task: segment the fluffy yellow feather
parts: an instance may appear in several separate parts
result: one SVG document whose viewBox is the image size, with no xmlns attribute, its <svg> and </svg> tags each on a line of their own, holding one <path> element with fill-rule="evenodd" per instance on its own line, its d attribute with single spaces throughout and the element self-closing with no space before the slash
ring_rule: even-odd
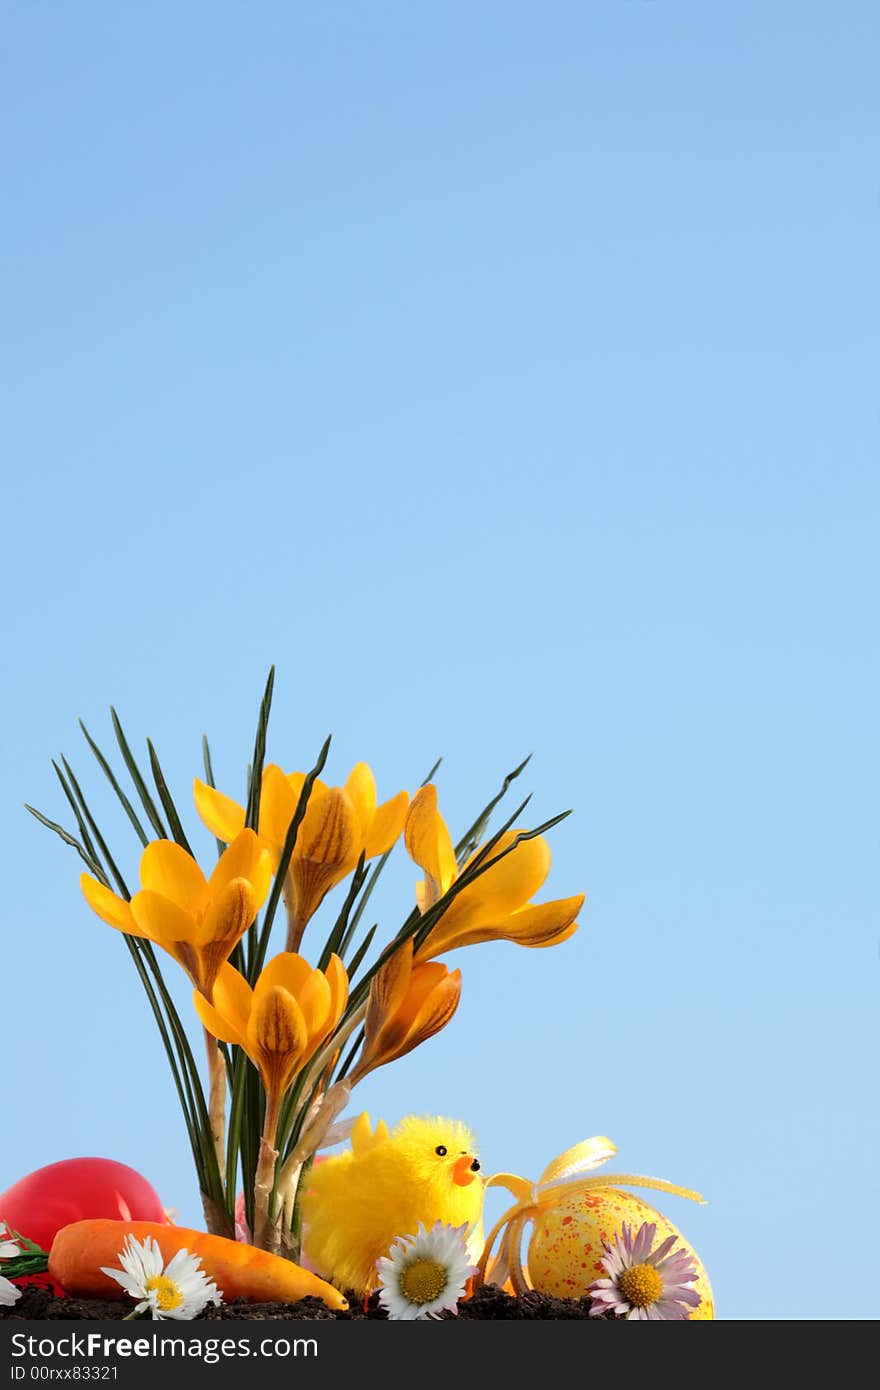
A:
<svg viewBox="0 0 880 1390">
<path fill-rule="evenodd" d="M 377 1283 L 376 1260 L 387 1253 L 397 1237 L 416 1234 L 419 1222 L 429 1228 L 438 1220 L 454 1226 L 468 1225 L 468 1246 L 474 1259 L 483 1250 L 482 1213 L 484 1189 L 472 1133 L 460 1122 L 439 1117 L 406 1117 L 390 1132 L 382 1120 L 373 1132 L 366 1112 L 355 1122 L 349 1150 L 318 1163 L 310 1173 L 303 1208 L 306 1257 L 315 1269 L 342 1290 L 365 1294 Z"/>
</svg>

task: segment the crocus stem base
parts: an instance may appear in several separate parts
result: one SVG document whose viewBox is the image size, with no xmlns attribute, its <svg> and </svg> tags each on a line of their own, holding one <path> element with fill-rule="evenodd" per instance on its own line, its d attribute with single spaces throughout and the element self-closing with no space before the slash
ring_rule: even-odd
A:
<svg viewBox="0 0 880 1390">
<path fill-rule="evenodd" d="M 278 1158 L 275 1142 L 280 1106 L 278 1099 L 270 1098 L 267 1108 L 255 1179 L 254 1232 L 254 1246 L 277 1254 L 280 1237 L 278 1227 L 272 1219 L 270 1210 L 276 1163 Z"/>
<path fill-rule="evenodd" d="M 225 1122 L 226 1100 L 226 1067 L 218 1042 L 205 1028 L 204 1032 L 209 1076 L 209 1120 L 211 1136 L 217 1160 L 221 1185 L 225 1180 Z"/>
</svg>

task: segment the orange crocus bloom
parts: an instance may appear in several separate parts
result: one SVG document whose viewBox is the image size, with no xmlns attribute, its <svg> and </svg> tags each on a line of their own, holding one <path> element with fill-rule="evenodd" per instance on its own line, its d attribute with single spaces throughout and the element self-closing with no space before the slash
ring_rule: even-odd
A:
<svg viewBox="0 0 880 1390">
<path fill-rule="evenodd" d="M 306 925 L 329 891 L 353 871 L 362 853 L 368 860 L 392 848 L 404 825 L 410 798 L 405 791 L 378 805 L 374 774 L 365 762 L 355 766 L 343 787 L 330 787 L 316 778 L 288 868 L 285 895 L 289 923 L 288 950 L 297 949 Z M 302 772 L 284 773 L 279 766 L 268 764 L 263 772 L 258 832 L 278 862 L 306 777 Z M 227 842 L 239 832 L 246 818 L 243 806 L 196 778 L 194 785 L 195 805 L 204 823 L 219 839 Z"/>
<path fill-rule="evenodd" d="M 501 938 L 532 948 L 551 946 L 568 939 L 578 927 L 576 919 L 584 901 L 584 895 L 538 904 L 531 901 L 548 876 L 551 861 L 550 848 L 543 836 L 524 841 L 466 887 L 451 902 L 416 952 L 416 961 L 424 961 L 458 947 Z M 426 876 L 416 887 L 417 904 L 423 914 L 447 892 L 479 854 L 477 850 L 459 871 L 449 830 L 438 810 L 436 788 L 429 783 L 414 796 L 404 831 L 407 851 Z M 508 830 L 485 859 L 492 860 L 513 844 L 519 831 Z"/>
<path fill-rule="evenodd" d="M 141 889 L 129 902 L 84 873 L 79 881 L 87 902 L 103 921 L 129 935 L 145 938 L 162 947 L 180 963 L 199 992 L 209 1000 L 219 971 L 248 929 L 267 896 L 272 876 L 272 858 L 253 830 L 245 829 L 235 836 L 207 879 L 193 857 L 173 841 L 157 840 L 146 846 L 140 861 Z"/>
<path fill-rule="evenodd" d="M 216 979 L 212 1004 L 196 991 L 193 1004 L 205 1028 L 218 1040 L 241 1047 L 259 1070 L 270 1106 L 282 1097 L 298 1073 L 338 1024 L 348 998 L 348 976 L 339 957 L 331 954 L 326 971 L 312 968 L 300 955 L 283 951 L 266 964 L 253 989 L 239 972 L 227 963 Z"/>
<path fill-rule="evenodd" d="M 403 1056 L 440 1031 L 450 1020 L 457 1009 L 461 992 L 461 973 L 457 970 L 451 972 L 437 960 L 414 964 L 412 939 L 400 946 L 372 979 L 365 1024 L 365 1039 L 361 1057 L 350 1078 L 353 1085 L 374 1069 Z"/>
</svg>

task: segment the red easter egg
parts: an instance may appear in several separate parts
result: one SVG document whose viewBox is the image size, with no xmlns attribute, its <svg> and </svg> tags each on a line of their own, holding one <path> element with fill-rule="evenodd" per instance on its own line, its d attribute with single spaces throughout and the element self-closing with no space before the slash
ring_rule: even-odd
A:
<svg viewBox="0 0 880 1390">
<path fill-rule="evenodd" d="M 0 1196 L 0 1222 L 39 1245 L 48 1252 L 57 1231 L 72 1222 L 90 1218 L 103 1218 L 166 1222 L 163 1205 L 155 1190 L 143 1176 L 127 1165 L 104 1158 L 74 1158 L 47 1165 L 21 1179 Z"/>
</svg>

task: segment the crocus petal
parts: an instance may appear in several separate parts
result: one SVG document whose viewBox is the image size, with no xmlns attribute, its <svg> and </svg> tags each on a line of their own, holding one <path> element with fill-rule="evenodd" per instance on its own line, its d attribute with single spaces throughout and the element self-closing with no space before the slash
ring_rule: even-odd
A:
<svg viewBox="0 0 880 1390">
<path fill-rule="evenodd" d="M 241 1047 L 245 1047 L 245 1035 L 236 1025 L 205 998 L 200 991 L 196 990 L 193 993 L 193 1003 L 200 1020 L 209 1033 L 218 1040 Z"/>
<path fill-rule="evenodd" d="M 348 975 L 342 960 L 334 952 L 331 956 L 325 971 L 326 977 L 330 986 L 332 1000 L 331 1005 L 332 1027 L 336 1026 L 347 1003 L 349 987 Z"/>
<path fill-rule="evenodd" d="M 257 909 L 256 898 L 252 884 L 245 878 L 239 877 L 231 880 L 212 900 L 198 929 L 196 938 L 199 946 L 217 942 L 229 944 L 228 955 L 253 922 Z"/>
<path fill-rule="evenodd" d="M 406 992 L 395 1008 L 383 1013 L 371 990 L 370 1009 L 367 1016 L 366 1039 L 362 1057 L 352 1076 L 352 1080 L 359 1079 L 375 1068 L 405 1055 L 441 1030 L 457 1010 L 461 989 L 460 971 L 451 973 L 437 961 L 415 966 L 409 971 Z"/>
<path fill-rule="evenodd" d="M 260 834 L 280 853 L 298 803 L 301 785 L 295 789 L 278 765 L 270 764 L 264 768 L 261 790 L 259 825 Z"/>
<path fill-rule="evenodd" d="M 257 993 L 276 987 L 281 987 L 296 997 L 307 979 L 312 972 L 312 968 L 302 956 L 294 952 L 285 951 L 276 955 L 265 965 L 257 982 L 256 989 Z"/>
<path fill-rule="evenodd" d="M 283 1057 L 304 1052 L 308 1041 L 306 1024 L 297 1001 L 283 988 L 273 987 L 256 995 L 248 1027 L 248 1040 L 259 1051 Z"/>
<path fill-rule="evenodd" d="M 213 1001 L 216 1008 L 243 1036 L 246 1031 L 248 1019 L 253 1006 L 254 994 L 246 979 L 229 963 L 223 965 L 218 973 L 213 990 Z"/>
<path fill-rule="evenodd" d="M 245 809 L 232 799 L 197 778 L 194 781 L 194 799 L 197 812 L 205 826 L 218 838 L 228 844 L 232 842 L 245 826 Z"/>
<path fill-rule="evenodd" d="M 261 908 L 267 897 L 273 873 L 273 856 L 253 830 L 248 828 L 241 831 L 221 856 L 210 877 L 209 888 L 212 897 L 220 893 L 233 879 L 244 878 L 252 885 L 255 901 L 255 913 Z"/>
<path fill-rule="evenodd" d="M 478 907 L 480 914 L 486 917 L 505 916 L 524 906 L 542 886 L 549 873 L 551 862 L 549 845 L 543 835 L 521 842 L 512 849 L 519 831 L 511 830 L 506 832 L 480 862 L 486 863 L 504 855 L 471 884 L 463 890 L 449 910 L 469 915 Z M 477 860 L 478 850 L 464 865 L 462 874 Z"/>
<path fill-rule="evenodd" d="M 352 770 L 345 784 L 345 790 L 348 794 L 355 812 L 360 828 L 362 841 L 370 829 L 376 813 L 377 797 L 375 780 L 371 768 L 364 762 L 359 762 Z"/>
<path fill-rule="evenodd" d="M 231 881 L 211 903 L 196 934 L 195 943 L 198 960 L 198 984 L 207 997 L 211 999 L 214 982 L 220 967 L 225 963 L 252 923 L 256 913 L 256 898 L 250 882 L 242 877 Z"/>
<path fill-rule="evenodd" d="M 404 1045 L 396 1052 L 396 1056 L 402 1056 L 436 1034 L 450 1021 L 458 1006 L 461 992 L 461 971 L 448 972 L 442 967 L 443 974 L 438 978 L 433 971 L 430 978 L 420 975 L 438 963 L 415 967 L 411 994 L 407 1001 L 407 1010 L 412 1010 Z"/>
<path fill-rule="evenodd" d="M 418 1017 L 427 1001 L 451 976 L 446 966 L 434 960 L 417 964 L 413 967 L 410 983 L 405 1002 L 404 1011 L 413 1019 Z M 451 974 L 460 977 L 460 971 L 455 971 Z"/>
<path fill-rule="evenodd" d="M 404 835 L 406 851 L 423 870 L 436 888 L 430 900 L 435 901 L 445 893 L 458 876 L 458 872 L 453 843 L 447 826 L 438 811 L 436 786 L 429 783 L 418 791 L 411 802 L 406 820 Z"/>
<path fill-rule="evenodd" d="M 309 1037 L 309 1044 L 322 1041 L 329 1030 L 332 997 L 330 986 L 322 972 L 313 969 L 300 989 L 296 997 L 304 1018 Z"/>
<path fill-rule="evenodd" d="M 360 841 L 358 820 L 352 801 L 344 789 L 335 787 L 316 797 L 313 793 L 301 828 L 294 853 L 296 857 L 322 864 L 334 865 L 356 860 L 359 853 L 358 845 Z"/>
<path fill-rule="evenodd" d="M 102 920 L 117 929 L 131 935 L 143 937 L 147 934 L 139 928 L 134 920 L 129 903 L 88 875 L 83 873 L 80 878 L 80 886 L 87 903 Z"/>
<path fill-rule="evenodd" d="M 397 841 L 404 828 L 410 803 L 408 792 L 403 791 L 377 807 L 371 826 L 364 837 L 363 848 L 367 859 L 386 853 Z"/>
<path fill-rule="evenodd" d="M 194 946 L 196 931 L 196 922 L 176 902 L 155 891 L 142 889 L 131 901 L 131 909 L 135 922 L 144 934 L 174 955 L 178 954 L 175 947 L 181 942 Z"/>
<path fill-rule="evenodd" d="M 140 866 L 140 875 L 142 887 L 175 903 L 185 912 L 194 917 L 201 915 L 207 903 L 208 897 L 207 881 L 193 857 L 180 846 L 170 840 L 157 840 L 148 845 L 142 854 Z"/>
<path fill-rule="evenodd" d="M 541 948 L 559 944 L 572 936 L 577 928 L 576 917 L 584 902 L 583 894 L 576 897 L 528 907 L 499 920 L 474 918 L 470 920 L 453 915 L 454 902 L 448 913 L 443 915 L 417 952 L 417 959 L 424 960 L 443 954 L 449 950 L 490 940 L 504 939 L 528 948 Z"/>
<path fill-rule="evenodd" d="M 302 1012 L 296 1000 L 285 989 L 275 987 L 256 996 L 248 1025 L 247 1050 L 259 1067 L 267 1094 L 277 1096 L 285 1091 L 306 1055 L 308 1047 L 308 1034 Z"/>
<path fill-rule="evenodd" d="M 331 788 L 315 803 L 314 794 L 301 827 L 291 863 L 291 870 L 296 896 L 296 913 L 300 924 L 304 927 L 321 903 L 329 890 L 342 880 L 355 866 L 360 850 L 360 834 L 357 818 L 348 794 L 342 788 Z"/>
<path fill-rule="evenodd" d="M 377 1043 L 382 1027 L 396 1016 L 407 995 L 412 974 L 413 946 L 411 937 L 395 951 L 375 974 L 371 983 L 365 1027 L 368 1048 Z"/>
</svg>

